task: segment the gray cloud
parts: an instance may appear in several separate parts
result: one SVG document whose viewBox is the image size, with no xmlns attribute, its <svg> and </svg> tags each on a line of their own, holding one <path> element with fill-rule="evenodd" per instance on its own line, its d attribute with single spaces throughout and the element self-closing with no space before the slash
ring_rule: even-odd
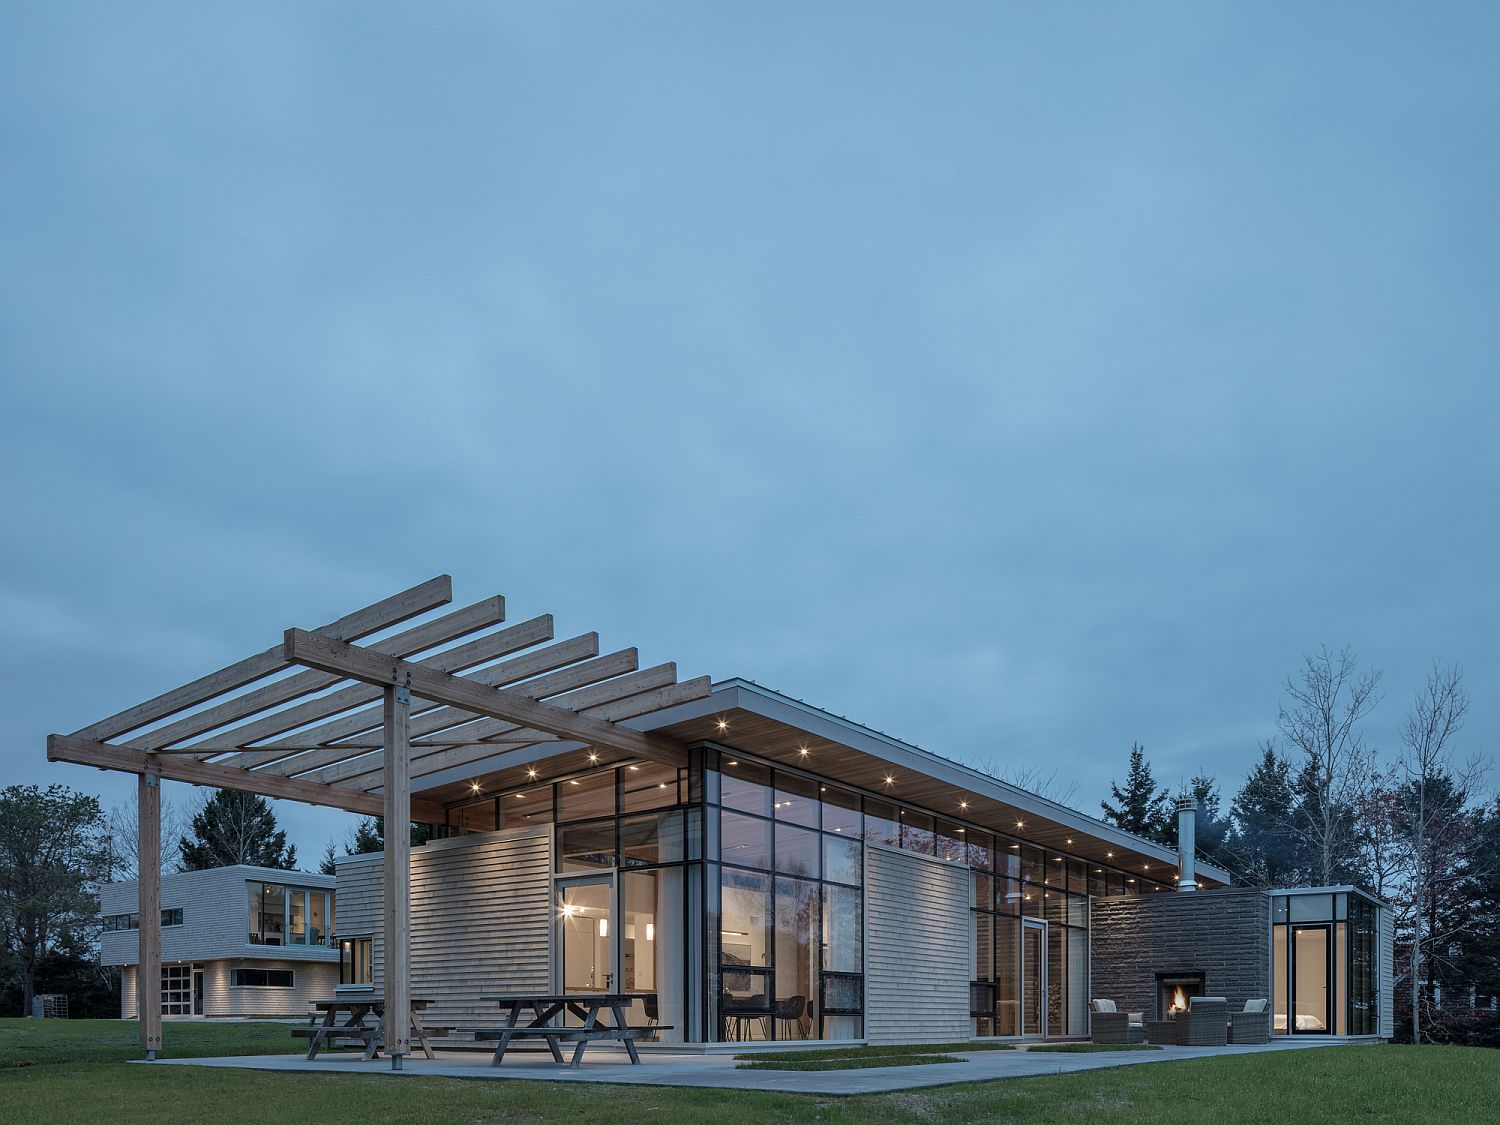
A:
<svg viewBox="0 0 1500 1125">
<path fill-rule="evenodd" d="M 1318 643 L 1351 644 L 1388 674 L 1371 739 L 1390 747 L 1405 698 L 1433 656 L 1464 663 L 1476 696 L 1469 738 L 1495 744 L 1497 463 L 1495 149 L 1494 10 L 1483 4 L 1431 15 L 1303 6 L 1035 13 L 1003 8 L 590 6 L 542 10 L 328 5 L 45 7 L 12 14 L 0 54 L 0 231 L 0 462 L 7 484 L 0 568 L 4 779 L 125 788 L 104 775 L 45 765 L 41 741 L 390 590 L 447 569 L 466 596 L 505 591 L 517 615 L 545 610 L 696 674 L 746 675 L 961 759 L 1058 763 L 1090 807 L 1138 738 L 1168 781 L 1205 769 L 1235 783 L 1275 716 L 1281 678 Z M 333 815 L 287 808 L 305 853 L 339 830 Z"/>
</svg>

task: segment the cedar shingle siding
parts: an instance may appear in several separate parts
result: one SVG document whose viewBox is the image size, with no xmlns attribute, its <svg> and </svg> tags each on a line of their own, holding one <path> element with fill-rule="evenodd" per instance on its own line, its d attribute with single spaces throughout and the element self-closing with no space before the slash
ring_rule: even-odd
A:
<svg viewBox="0 0 1500 1125">
<path fill-rule="evenodd" d="M 412 851 L 411 995 L 433 1001 L 422 1017 L 433 1026 L 493 1022 L 499 1014 L 495 1005 L 478 1005 L 478 996 L 529 990 L 548 991 L 551 932 L 551 829 L 525 828 L 431 842 Z M 383 855 L 373 854 L 342 859 L 338 865 L 339 911 L 336 925 L 339 938 L 372 935 L 375 987 L 383 984 Z"/>
<path fill-rule="evenodd" d="M 878 845 L 866 848 L 866 1038 L 870 1043 L 959 1041 L 970 1038 L 969 991 L 973 960 L 969 919 L 970 896 L 968 867 Z"/>
</svg>

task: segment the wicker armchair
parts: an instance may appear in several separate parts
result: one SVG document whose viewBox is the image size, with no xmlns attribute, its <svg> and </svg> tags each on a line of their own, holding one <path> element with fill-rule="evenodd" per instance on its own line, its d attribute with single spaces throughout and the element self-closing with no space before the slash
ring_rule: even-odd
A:
<svg viewBox="0 0 1500 1125">
<path fill-rule="evenodd" d="M 1189 1008 L 1176 1016 L 1178 1046 L 1227 1046 L 1228 1024 L 1228 1003 L 1225 997 L 1194 996 L 1189 999 Z"/>
<path fill-rule="evenodd" d="M 1267 999 L 1252 999 L 1246 1001 L 1243 1011 L 1229 1012 L 1229 1042 L 1233 1044 L 1265 1044 L 1270 1042 L 1270 1033 L 1268 1003 Z"/>
<path fill-rule="evenodd" d="M 1133 1014 L 1117 1010 L 1114 1000 L 1096 999 L 1090 1002 L 1091 1042 L 1103 1044 L 1126 1044 L 1143 1042 L 1145 1035 L 1143 1023 Z"/>
</svg>

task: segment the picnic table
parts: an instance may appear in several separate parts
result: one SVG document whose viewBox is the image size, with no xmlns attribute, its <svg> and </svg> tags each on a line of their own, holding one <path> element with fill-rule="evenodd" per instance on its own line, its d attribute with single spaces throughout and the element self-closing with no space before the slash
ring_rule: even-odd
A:
<svg viewBox="0 0 1500 1125">
<path fill-rule="evenodd" d="M 641 997 L 625 994 L 550 994 L 529 993 L 498 996 L 482 996 L 480 1001 L 497 1003 L 506 1013 L 506 1022 L 502 1027 L 474 1029 L 474 1040 L 497 1043 L 491 1066 L 499 1066 L 514 1039 L 544 1039 L 555 1062 L 564 1065 L 560 1042 L 576 1043 L 569 1067 L 575 1069 L 579 1067 L 586 1048 L 590 1042 L 613 1041 L 623 1043 L 633 1065 L 641 1062 L 634 1041 L 655 1033 L 661 1026 L 635 1027 L 627 1026 L 624 1010 Z M 550 1022 L 565 1012 L 570 1013 L 583 1022 L 579 1025 L 557 1025 Z M 601 1024 L 600 1015 L 607 1010 L 613 1022 Z M 522 1015 L 529 1012 L 532 1017 L 529 1023 L 520 1023 Z"/>
<path fill-rule="evenodd" d="M 313 1061 L 323 1046 L 339 1040 L 364 1042 L 365 1046 L 363 1058 L 368 1061 L 378 1056 L 384 1041 L 384 998 L 369 997 L 314 1001 L 308 1026 L 292 1029 L 293 1036 L 309 1038 L 306 1058 Z M 428 1060 L 435 1058 L 428 1039 L 448 1034 L 449 1028 L 424 1027 L 418 1012 L 430 1004 L 429 999 L 410 999 L 411 1038 L 419 1044 Z M 341 1011 L 348 1014 L 342 1023 L 337 1018 Z"/>
</svg>

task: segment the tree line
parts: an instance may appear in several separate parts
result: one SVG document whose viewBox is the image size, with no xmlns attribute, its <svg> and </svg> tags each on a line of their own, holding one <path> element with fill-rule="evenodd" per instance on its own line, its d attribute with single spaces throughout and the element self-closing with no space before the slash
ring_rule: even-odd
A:
<svg viewBox="0 0 1500 1125">
<path fill-rule="evenodd" d="M 1487 761 L 1462 751 L 1461 738 L 1470 702 L 1461 669 L 1436 664 L 1415 691 L 1399 729 L 1399 746 L 1384 754 L 1365 741 L 1363 725 L 1381 701 L 1379 671 L 1361 669 L 1352 651 L 1321 649 L 1286 679 L 1274 735 L 1265 739 L 1227 809 L 1216 777 L 1197 774 L 1175 795 L 1197 798 L 1197 854 L 1230 873 L 1235 884 L 1268 888 L 1355 884 L 1390 902 L 1396 923 L 1395 1012 L 1399 1039 L 1500 1045 L 1500 800 L 1486 790 Z M 1123 781 L 1113 783 L 1101 810 L 1107 822 L 1161 844 L 1176 847 L 1175 797 L 1157 782 L 1142 745 L 1133 743 Z"/>
</svg>

